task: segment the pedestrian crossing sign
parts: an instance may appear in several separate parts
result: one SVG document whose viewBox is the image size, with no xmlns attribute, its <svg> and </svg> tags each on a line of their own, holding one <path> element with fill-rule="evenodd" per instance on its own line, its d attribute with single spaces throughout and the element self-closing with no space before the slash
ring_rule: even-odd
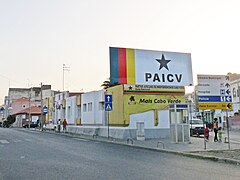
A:
<svg viewBox="0 0 240 180">
<path fill-rule="evenodd" d="M 105 111 L 112 111 L 112 95 L 110 94 L 105 94 Z"/>
<path fill-rule="evenodd" d="M 105 103 L 105 111 L 112 111 L 112 103 Z"/>
</svg>

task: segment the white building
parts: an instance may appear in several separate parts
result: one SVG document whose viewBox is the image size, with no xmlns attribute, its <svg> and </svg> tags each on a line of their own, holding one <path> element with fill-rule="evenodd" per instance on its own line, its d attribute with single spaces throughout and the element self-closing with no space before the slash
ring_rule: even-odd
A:
<svg viewBox="0 0 240 180">
<path fill-rule="evenodd" d="M 81 124 L 84 125 L 104 125 L 108 124 L 106 122 L 104 107 L 104 90 L 100 90 L 98 91 L 94 91 L 85 93 L 81 95 Z"/>
<path fill-rule="evenodd" d="M 60 93 L 55 95 L 54 100 L 54 111 L 53 124 L 57 124 L 58 120 L 60 119 L 62 122 L 65 118 L 65 112 L 66 104 L 66 100 L 69 96 L 69 92 L 67 91 Z"/>
<path fill-rule="evenodd" d="M 239 115 L 240 109 L 240 86 L 239 88 L 240 84 L 240 79 L 236 80 L 230 82 L 231 84 L 231 90 L 232 100 L 233 110 L 231 115 L 232 115 L 233 117 L 234 113 L 238 113 Z"/>
<path fill-rule="evenodd" d="M 81 113 L 80 104 L 80 95 L 78 96 L 72 96 L 67 98 L 66 101 L 66 119 L 68 124 L 71 125 L 76 125 L 80 124 Z"/>
</svg>

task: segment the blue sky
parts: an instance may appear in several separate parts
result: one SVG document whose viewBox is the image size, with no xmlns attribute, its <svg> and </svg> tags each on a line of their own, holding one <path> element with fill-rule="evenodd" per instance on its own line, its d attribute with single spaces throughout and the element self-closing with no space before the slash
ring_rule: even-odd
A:
<svg viewBox="0 0 240 180">
<path fill-rule="evenodd" d="M 0 92 L 0 105 L 9 87 L 24 87 L 39 86 L 40 83 L 51 84 L 54 90 L 62 90 L 63 78 L 63 64 L 70 67 L 70 71 L 65 71 L 65 89 L 72 91 L 88 91 L 101 89 L 100 84 L 109 77 L 109 46 L 165 51 L 182 52 L 191 53 L 193 73 L 195 81 L 198 74 L 225 74 L 229 72 L 238 73 L 239 69 L 238 64 L 239 55 L 238 50 L 240 39 L 240 28 L 238 24 L 240 17 L 240 3 L 236 0 L 204 0 L 198 1 L 184 0 L 81 0 L 0 0 L 0 81 L 1 85 Z"/>
</svg>

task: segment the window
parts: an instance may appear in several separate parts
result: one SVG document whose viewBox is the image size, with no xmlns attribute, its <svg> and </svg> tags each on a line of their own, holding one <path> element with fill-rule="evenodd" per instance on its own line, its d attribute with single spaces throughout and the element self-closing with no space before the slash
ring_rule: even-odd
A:
<svg viewBox="0 0 240 180">
<path fill-rule="evenodd" d="M 86 112 L 87 108 L 87 104 L 83 104 L 83 112 Z"/>
<path fill-rule="evenodd" d="M 99 102 L 99 110 L 102 111 L 104 110 L 104 102 Z"/>
<path fill-rule="evenodd" d="M 26 108 L 26 105 L 24 104 L 21 106 L 24 108 Z"/>
<path fill-rule="evenodd" d="M 88 111 L 92 111 L 92 103 L 88 103 Z"/>
</svg>

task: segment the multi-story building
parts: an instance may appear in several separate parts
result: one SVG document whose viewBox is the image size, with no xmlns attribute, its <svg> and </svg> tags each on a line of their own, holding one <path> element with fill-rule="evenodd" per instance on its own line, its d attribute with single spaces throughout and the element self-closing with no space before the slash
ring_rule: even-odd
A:
<svg viewBox="0 0 240 180">
<path fill-rule="evenodd" d="M 231 85 L 232 99 L 233 111 L 231 115 L 239 115 L 240 111 L 240 79 L 235 80 L 231 81 Z"/>
</svg>

